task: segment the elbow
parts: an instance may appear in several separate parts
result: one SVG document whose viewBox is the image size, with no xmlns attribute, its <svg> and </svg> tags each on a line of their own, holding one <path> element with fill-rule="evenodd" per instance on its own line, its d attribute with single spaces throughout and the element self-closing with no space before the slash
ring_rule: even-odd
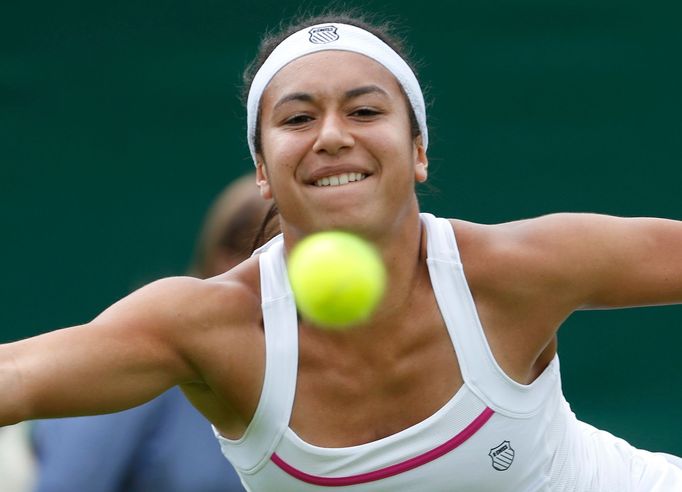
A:
<svg viewBox="0 0 682 492">
<path fill-rule="evenodd" d="M 26 390 L 22 382 L 22 378 L 19 370 L 11 357 L 3 357 L 2 351 L 0 351 L 0 388 L 2 389 L 0 395 L 0 427 L 15 424 L 28 419 L 32 418 Z"/>
</svg>

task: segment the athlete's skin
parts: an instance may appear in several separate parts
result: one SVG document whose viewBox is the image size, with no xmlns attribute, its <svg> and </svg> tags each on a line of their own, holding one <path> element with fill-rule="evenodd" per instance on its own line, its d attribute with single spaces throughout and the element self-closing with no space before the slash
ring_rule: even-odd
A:
<svg viewBox="0 0 682 492">
<path fill-rule="evenodd" d="M 389 282 L 385 298 L 370 322 L 342 333 L 323 331 L 302 320 L 300 324 L 300 360 L 291 428 L 308 443 L 329 447 L 356 445 L 395 433 L 428 417 L 448 401 L 463 383 L 456 358 L 434 298 L 425 261 L 425 237 L 419 222 L 415 183 L 427 180 L 428 162 L 420 137 L 411 138 L 407 103 L 395 78 L 379 64 L 356 53 L 327 51 L 301 57 L 279 71 L 262 97 L 261 128 L 262 147 L 258 153 L 257 180 L 263 196 L 277 201 L 287 251 L 309 232 L 337 227 L 361 233 L 379 247 L 388 268 Z M 152 283 L 110 307 L 90 323 L 0 346 L 0 426 L 27 419 L 111 412 L 138 405 L 179 384 L 190 400 L 228 438 L 240 437 L 253 416 L 260 394 L 264 372 L 264 344 L 257 258 L 251 258 L 223 275 L 206 280 L 171 278 Z M 556 353 L 556 330 L 576 309 L 682 303 L 682 221 L 647 218 L 628 219 L 587 214 L 558 214 L 499 225 L 481 225 L 452 219 L 469 284 L 494 356 L 507 374 L 521 384 L 533 381 Z M 346 172 L 362 172 L 368 178 L 337 187 L 315 187 L 316 179 Z"/>
</svg>

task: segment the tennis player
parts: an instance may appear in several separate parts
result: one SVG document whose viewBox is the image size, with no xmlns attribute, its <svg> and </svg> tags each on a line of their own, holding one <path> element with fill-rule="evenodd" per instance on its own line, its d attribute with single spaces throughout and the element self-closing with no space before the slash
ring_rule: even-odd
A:
<svg viewBox="0 0 682 492">
<path fill-rule="evenodd" d="M 665 492 L 682 490 L 682 470 L 673 464 L 674 458 L 634 448 L 624 441 L 577 420 L 562 394 L 556 336 L 559 326 L 575 309 L 682 303 L 682 223 L 672 220 L 561 214 L 491 226 L 421 214 L 413 186 L 428 179 L 428 131 L 421 87 L 397 45 L 378 30 L 350 17 L 311 19 L 267 40 L 251 72 L 247 105 L 248 141 L 256 166 L 261 194 L 277 203 L 281 233 L 236 268 L 210 280 L 172 278 L 150 284 L 109 308 L 89 323 L 0 347 L 0 426 L 29 418 L 109 412 L 141 404 L 176 384 L 212 423 L 225 455 L 235 467 L 248 490 L 290 492 L 336 489 L 354 491 L 612 491 Z M 331 227 L 353 231 L 373 242 L 382 252 L 390 279 L 384 300 L 369 322 L 343 332 L 327 332 L 298 317 L 286 274 L 285 255 L 305 235 Z"/>
</svg>

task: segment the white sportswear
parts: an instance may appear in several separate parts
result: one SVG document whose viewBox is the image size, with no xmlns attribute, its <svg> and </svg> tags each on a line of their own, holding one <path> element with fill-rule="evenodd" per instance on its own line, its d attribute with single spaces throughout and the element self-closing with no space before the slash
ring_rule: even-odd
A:
<svg viewBox="0 0 682 492">
<path fill-rule="evenodd" d="M 665 492 L 682 491 L 682 471 L 661 455 L 635 449 L 624 441 L 577 420 L 562 394 L 558 356 L 554 358 L 541 375 L 530 385 L 522 385 L 509 378 L 497 364 L 488 345 L 465 276 L 450 221 L 421 214 L 427 233 L 427 264 L 437 302 L 454 347 L 464 384 L 444 406 L 425 420 L 393 435 L 362 445 L 340 448 L 323 448 L 306 443 L 289 428 L 297 375 L 298 351 L 298 322 L 295 304 L 287 277 L 282 237 L 276 238 L 259 251 L 262 305 L 266 343 L 266 369 L 261 397 L 253 419 L 241 440 L 229 440 L 216 433 L 224 454 L 234 466 L 248 491 L 304 492 L 328 490 L 374 492 L 447 492 Z"/>
</svg>

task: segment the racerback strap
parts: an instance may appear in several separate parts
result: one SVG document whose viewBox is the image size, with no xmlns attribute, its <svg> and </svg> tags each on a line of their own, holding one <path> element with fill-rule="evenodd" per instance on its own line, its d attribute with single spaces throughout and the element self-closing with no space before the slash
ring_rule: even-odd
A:
<svg viewBox="0 0 682 492">
<path fill-rule="evenodd" d="M 539 378 L 529 385 L 520 384 L 508 377 L 498 365 L 489 347 L 465 274 L 452 225 L 449 220 L 422 213 L 421 217 L 427 231 L 427 263 L 435 296 L 454 346 L 464 382 L 491 408 L 497 412 L 513 417 L 524 417 L 536 412 L 554 388 L 558 377 L 558 358 L 556 357 Z"/>
<path fill-rule="evenodd" d="M 233 465 L 246 474 L 255 473 L 266 464 L 289 423 L 295 393 L 298 361 L 298 327 L 297 314 L 293 294 L 289 286 L 281 234 L 259 250 L 260 279 L 266 355 L 265 374 L 261 396 L 255 414 L 244 435 L 238 440 L 230 440 L 218 435 L 223 452 Z"/>
</svg>

